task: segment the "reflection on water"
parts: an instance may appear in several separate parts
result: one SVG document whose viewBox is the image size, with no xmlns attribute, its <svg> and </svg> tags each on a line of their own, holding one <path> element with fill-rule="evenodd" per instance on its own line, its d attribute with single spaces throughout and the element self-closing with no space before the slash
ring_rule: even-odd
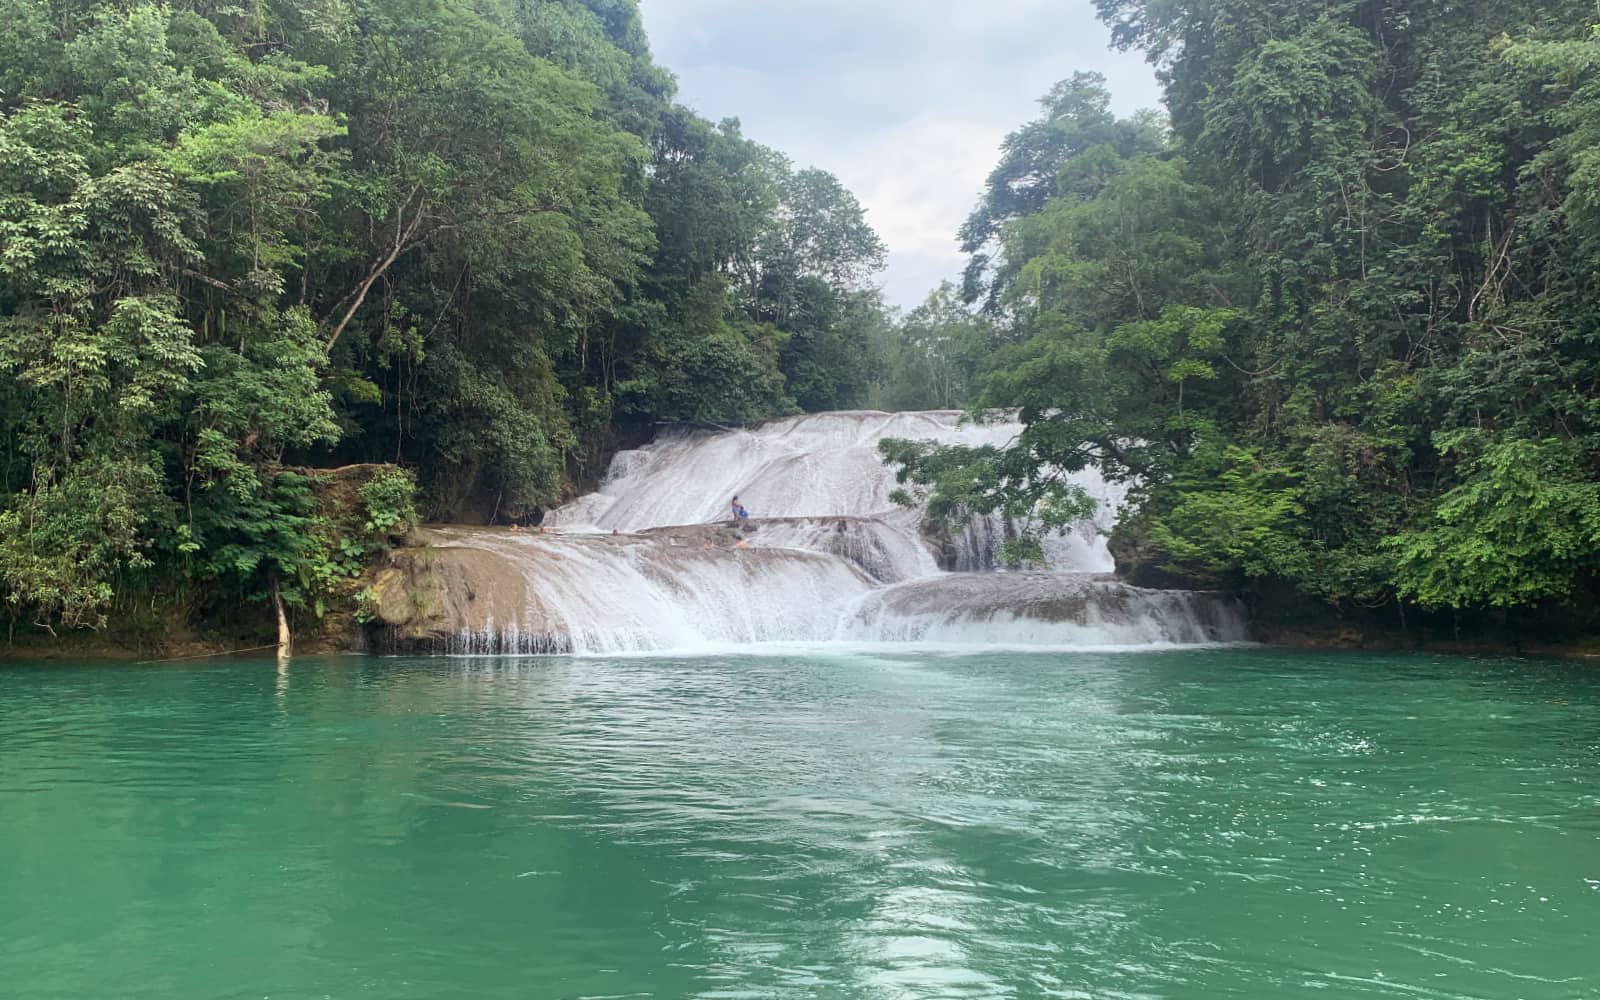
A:
<svg viewBox="0 0 1600 1000">
<path fill-rule="evenodd" d="M 1401 658 L 1324 658 L 1259 651 L 1102 655 L 960 655 L 816 651 L 766 658 L 415 661 L 358 659 L 179 666 L 0 670 L 0 994 L 34 997 L 588 997 L 1326 997 L 1590 997 L 1599 967 L 1586 945 L 1600 918 L 1600 677 L 1575 667 Z"/>
</svg>

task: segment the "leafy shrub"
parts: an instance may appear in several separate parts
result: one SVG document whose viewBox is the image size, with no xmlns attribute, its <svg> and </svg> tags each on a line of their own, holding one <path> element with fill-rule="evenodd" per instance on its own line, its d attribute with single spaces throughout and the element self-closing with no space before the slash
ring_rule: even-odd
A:
<svg viewBox="0 0 1600 1000">
<path fill-rule="evenodd" d="M 390 468 L 382 471 L 360 487 L 359 496 L 366 510 L 367 519 L 363 527 L 370 533 L 392 536 L 402 534 L 418 521 L 415 507 L 416 483 L 414 475 L 406 470 Z"/>
</svg>

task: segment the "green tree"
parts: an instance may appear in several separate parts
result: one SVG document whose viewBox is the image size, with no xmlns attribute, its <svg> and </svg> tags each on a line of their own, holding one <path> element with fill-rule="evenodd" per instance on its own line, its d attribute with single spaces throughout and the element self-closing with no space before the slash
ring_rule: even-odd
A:
<svg viewBox="0 0 1600 1000">
<path fill-rule="evenodd" d="M 1592 581 L 1582 510 L 1600 470 L 1595 386 L 1600 384 L 1590 180 L 1597 89 L 1593 5 L 1502 0 L 1472 5 L 1293 3 L 1288 0 L 1099 0 L 1119 44 L 1144 48 L 1161 73 L 1172 131 L 1139 133 L 1137 120 L 1113 123 L 1091 80 L 1076 78 L 1052 93 L 1045 117 L 1012 137 L 980 208 L 962 234 L 972 258 L 967 293 L 983 295 L 1003 346 L 975 376 L 971 408 L 1015 410 L 1025 425 L 1008 458 L 892 452 L 911 480 L 973 508 L 1027 509 L 1029 472 L 1096 466 L 1135 485 L 1120 548 L 1197 579 L 1296 592 L 1338 605 L 1519 606 L 1584 594 Z M 1115 128 L 1160 139 L 1154 146 L 1109 143 Z M 1082 98 L 1051 112 L 1062 93 Z"/>
<path fill-rule="evenodd" d="M 892 410 L 951 409 L 965 405 L 977 370 L 996 345 L 996 333 L 991 320 L 970 310 L 961 300 L 956 285 L 945 281 L 897 324 L 886 330 L 877 352 L 883 357 L 883 373 L 872 390 L 876 406 Z"/>
<path fill-rule="evenodd" d="M 51 627 L 103 624 L 138 600 L 220 615 L 270 591 L 308 611 L 345 589 L 342 581 L 380 539 L 352 536 L 319 512 L 317 464 L 400 462 L 414 475 L 421 513 L 438 518 L 519 516 L 562 498 L 620 440 L 667 420 L 748 420 L 860 399 L 883 312 L 865 284 L 883 256 L 857 202 L 828 174 L 801 170 L 742 136 L 736 121 L 714 125 L 673 104 L 672 76 L 652 61 L 635 0 L 298 0 L 229 5 L 0 0 L 0 346 L 0 589 L 13 617 Z"/>
</svg>

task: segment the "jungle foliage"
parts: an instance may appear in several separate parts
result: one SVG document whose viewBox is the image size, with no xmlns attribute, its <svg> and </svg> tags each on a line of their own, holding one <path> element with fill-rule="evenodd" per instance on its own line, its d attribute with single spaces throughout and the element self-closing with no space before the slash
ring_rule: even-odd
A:
<svg viewBox="0 0 1600 1000">
<path fill-rule="evenodd" d="M 559 498 L 615 440 L 662 422 L 743 420 L 861 403 L 885 318 L 869 281 L 885 254 L 855 199 L 829 174 L 796 166 L 742 136 L 737 121 L 707 122 L 674 102 L 674 80 L 652 61 L 634 0 L 261 0 L 247 4 L 0 0 L 0 362 L 0 592 L 12 619 L 49 628 L 100 625 L 134 593 L 204 613 L 278 590 L 311 609 L 367 546 L 412 518 L 412 474 L 422 517 L 521 516 Z M 375 462 L 409 470 L 368 490 L 369 515 L 356 540 L 315 525 L 314 475 L 293 468 Z"/>
<path fill-rule="evenodd" d="M 1600 561 L 1600 34 L 1593 0 L 1496 0 L 1467 4 L 1374 0 L 1096 0 L 1119 45 L 1143 49 L 1160 74 L 1170 119 L 1114 117 L 1102 79 L 1079 74 L 1047 95 L 1042 117 L 1013 134 L 961 239 L 972 256 L 963 294 L 990 325 L 995 350 L 968 375 L 973 411 L 1017 410 L 1027 428 L 1007 452 L 965 455 L 890 448 L 907 484 L 960 511 L 1025 509 L 1060 486 L 1060 473 L 1094 465 L 1137 486 L 1121 532 L 1164 569 L 1213 585 L 1287 588 L 1337 606 L 1512 607 L 1591 600 Z"/>
</svg>

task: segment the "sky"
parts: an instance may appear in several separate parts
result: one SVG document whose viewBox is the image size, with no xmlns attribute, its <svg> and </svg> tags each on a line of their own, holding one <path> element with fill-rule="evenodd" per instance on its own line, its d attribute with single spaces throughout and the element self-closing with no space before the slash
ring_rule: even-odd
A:
<svg viewBox="0 0 1600 1000">
<path fill-rule="evenodd" d="M 976 202 L 1005 135 L 1039 114 L 1037 101 L 1053 83 L 1081 70 L 1105 73 L 1118 115 L 1159 106 L 1159 87 L 1141 55 L 1109 50 L 1109 31 L 1097 20 L 1089 0 L 640 0 L 655 59 L 678 76 L 680 101 L 712 120 L 738 117 L 748 137 L 786 153 L 798 166 L 828 169 L 856 194 L 891 253 L 881 281 L 889 304 L 913 309 L 941 280 L 957 278 L 965 262 L 954 235 Z"/>
</svg>

